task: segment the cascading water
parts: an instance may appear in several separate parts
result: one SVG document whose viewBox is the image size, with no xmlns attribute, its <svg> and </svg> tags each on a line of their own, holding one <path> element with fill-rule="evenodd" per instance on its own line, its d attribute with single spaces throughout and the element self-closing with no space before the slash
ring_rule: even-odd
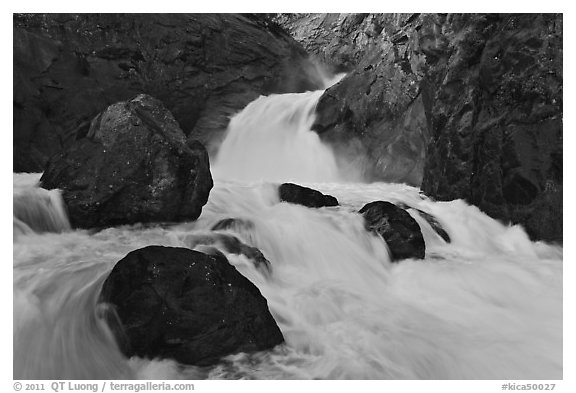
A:
<svg viewBox="0 0 576 393">
<path fill-rule="evenodd" d="M 227 134 L 219 150 L 213 169 L 215 179 L 228 179 L 242 182 L 251 181 L 282 181 L 293 180 L 313 182 L 323 181 L 335 182 L 340 180 L 335 159 L 331 150 L 321 143 L 318 134 L 310 131 L 314 118 L 316 104 L 323 91 L 315 91 L 306 93 L 263 96 L 248 105 L 242 112 L 231 119 Z"/>
<path fill-rule="evenodd" d="M 503 225 L 462 201 L 436 202 L 423 198 L 417 188 L 396 184 L 343 183 L 331 151 L 309 129 L 319 92 L 259 98 L 234 118 L 213 167 L 216 183 L 198 221 L 169 226 L 122 226 L 93 233 L 56 224 L 47 232 L 33 228 L 39 217 L 61 217 L 59 203 L 39 204 L 45 207 L 17 218 L 30 228 L 14 238 L 14 378 L 67 379 L 90 378 L 254 378 L 277 379 L 299 378 L 412 379 L 562 379 L 562 247 L 531 241 L 520 227 Z M 114 264 L 132 250 L 152 244 L 193 248 L 192 234 L 207 234 L 216 222 L 229 217 L 246 219 L 254 224 L 233 232 L 244 242 L 261 250 L 273 267 L 271 276 L 264 276 L 244 256 L 225 253 L 231 263 L 260 289 L 287 343 L 263 353 L 231 355 L 213 368 L 184 367 L 169 360 L 127 359 L 120 353 L 96 303 L 100 287 Z M 400 201 L 434 215 L 451 237 L 451 243 L 444 242 L 421 216 L 414 214 L 421 227 L 426 245 L 426 259 L 390 263 L 385 242 L 365 231 L 357 209 L 374 200 Z M 294 180 L 339 198 L 341 207 L 314 209 L 278 201 L 277 182 Z M 22 195 L 35 195 L 38 175 L 15 175 L 15 221 Z"/>
<path fill-rule="evenodd" d="M 13 208 L 14 218 L 14 236 L 36 232 L 59 232 L 69 230 L 70 226 L 66 213 L 64 204 L 60 196 L 60 192 L 57 190 L 48 191 L 37 187 L 31 187 L 29 183 L 34 183 L 38 180 L 36 175 L 20 175 L 14 182 Z"/>
</svg>

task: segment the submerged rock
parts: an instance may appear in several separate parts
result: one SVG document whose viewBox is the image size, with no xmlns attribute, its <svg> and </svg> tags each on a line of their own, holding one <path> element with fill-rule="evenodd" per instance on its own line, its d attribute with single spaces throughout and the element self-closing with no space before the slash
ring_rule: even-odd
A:
<svg viewBox="0 0 576 393">
<path fill-rule="evenodd" d="M 259 249 L 246 244 L 235 236 L 224 233 L 212 233 L 204 235 L 193 234 L 186 236 L 183 240 L 187 246 L 193 249 L 202 246 L 214 246 L 217 250 L 226 252 L 231 254 L 242 255 L 249 259 L 253 263 L 254 267 L 266 276 L 271 275 L 271 265 L 270 263 Z"/>
<path fill-rule="evenodd" d="M 419 209 L 415 209 L 421 217 L 425 219 L 432 228 L 445 242 L 450 243 L 451 239 L 447 232 L 444 229 L 437 219 L 432 215 Z"/>
<path fill-rule="evenodd" d="M 213 184 L 210 172 L 207 152 L 199 142 L 188 141 L 174 118 L 161 102 L 147 95 L 140 95 L 130 101 L 114 104 L 93 119 L 86 137 L 78 140 L 65 151 L 51 158 L 41 179 L 41 187 L 48 189 L 61 189 L 68 211 L 71 224 L 75 227 L 87 228 L 162 221 L 194 220 L 200 215 L 202 207 L 206 202 Z"/>
<path fill-rule="evenodd" d="M 227 218 L 219 221 L 210 229 L 215 230 L 230 230 L 234 231 L 251 230 L 254 228 L 254 223 L 250 220 L 238 218 Z"/>
<path fill-rule="evenodd" d="M 450 243 L 451 241 L 450 237 L 439 222 L 436 217 L 429 213 L 425 212 L 420 209 L 413 207 L 401 202 L 398 202 L 395 204 L 405 210 L 412 209 L 417 212 L 419 216 L 426 220 L 431 227 L 445 242 Z"/>
<path fill-rule="evenodd" d="M 334 206 L 338 206 L 339 204 L 337 199 L 332 196 L 323 194 L 316 190 L 291 183 L 282 183 L 279 188 L 279 196 L 281 201 L 302 205 L 308 207 L 314 208 Z"/>
<path fill-rule="evenodd" d="M 121 325 L 112 328 L 125 355 L 152 358 L 170 358 L 184 364 L 203 366 L 215 364 L 223 357 L 234 353 L 262 351 L 283 343 L 283 336 L 270 313 L 265 299 L 256 286 L 243 276 L 221 256 L 209 255 L 183 248 L 150 246 L 131 252 L 117 263 L 104 283 L 100 300 L 113 306 Z"/>
<path fill-rule="evenodd" d="M 424 259 L 425 255 L 425 243 L 419 226 L 415 219 L 410 216 L 405 210 L 389 202 L 383 201 L 376 201 L 367 204 L 358 212 L 363 215 L 365 222 L 365 228 L 381 236 L 386 242 L 390 251 L 391 261 L 393 262 L 409 258 L 420 259 Z"/>
</svg>

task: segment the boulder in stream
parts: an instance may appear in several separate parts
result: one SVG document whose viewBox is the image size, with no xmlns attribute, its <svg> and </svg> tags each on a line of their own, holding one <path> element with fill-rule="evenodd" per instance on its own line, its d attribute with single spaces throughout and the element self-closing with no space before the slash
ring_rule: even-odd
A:
<svg viewBox="0 0 576 393">
<path fill-rule="evenodd" d="M 184 364 L 203 366 L 215 364 L 223 357 L 234 353 L 262 351 L 281 344 L 284 340 L 281 332 L 269 311 L 267 302 L 256 286 L 243 276 L 221 255 L 208 255 L 185 248 L 150 246 L 131 252 L 117 263 L 103 285 L 100 301 L 112 305 L 121 326 L 111 326 L 125 355 L 152 358 L 169 358 Z"/>
<path fill-rule="evenodd" d="M 112 105 L 93 119 L 87 136 L 76 141 L 65 151 L 50 158 L 41 180 L 41 187 L 48 189 L 61 189 L 73 227 L 87 228 L 151 222 L 195 220 L 200 214 L 202 207 L 206 202 L 213 184 L 210 172 L 208 155 L 203 145 L 196 141 L 188 141 L 176 120 L 160 101 L 150 96 L 141 94 L 131 100 Z"/>
<path fill-rule="evenodd" d="M 279 188 L 279 196 L 281 201 L 302 205 L 308 207 L 314 208 L 334 206 L 338 206 L 339 204 L 337 199 L 332 196 L 323 194 L 316 190 L 291 183 L 282 183 Z"/>
<path fill-rule="evenodd" d="M 424 259 L 425 255 L 425 243 L 419 226 L 415 219 L 403 209 L 390 202 L 384 201 L 376 201 L 367 204 L 358 212 L 363 215 L 365 222 L 365 228 L 381 236 L 386 242 L 390 251 L 391 262 L 395 262 L 404 259 L 410 258 L 417 259 Z"/>
</svg>

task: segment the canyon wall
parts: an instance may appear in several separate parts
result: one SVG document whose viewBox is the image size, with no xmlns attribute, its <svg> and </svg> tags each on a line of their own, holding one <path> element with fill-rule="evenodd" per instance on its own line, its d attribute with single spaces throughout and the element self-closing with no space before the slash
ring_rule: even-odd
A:
<svg viewBox="0 0 576 393">
<path fill-rule="evenodd" d="M 325 92 L 317 107 L 318 116 L 314 128 L 343 155 L 360 157 L 368 179 L 402 182 L 418 186 L 429 196 L 439 200 L 465 199 L 493 217 L 509 222 L 522 224 L 532 238 L 560 242 L 562 238 L 562 188 L 563 148 L 562 125 L 563 102 L 562 49 L 562 14 L 291 14 L 274 18 L 321 61 L 327 61 L 334 69 L 349 70 L 347 77 Z"/>
<path fill-rule="evenodd" d="M 14 14 L 13 26 L 14 32 L 14 171 L 42 171 L 48 158 L 64 149 L 87 132 L 92 118 L 111 104 L 133 98 L 142 92 L 160 99 L 174 115 L 185 133 L 191 138 L 198 139 L 209 147 L 226 127 L 230 116 L 262 94 L 304 91 L 320 87 L 320 81 L 316 82 L 305 50 L 286 33 L 261 15 L 215 14 Z"/>
</svg>

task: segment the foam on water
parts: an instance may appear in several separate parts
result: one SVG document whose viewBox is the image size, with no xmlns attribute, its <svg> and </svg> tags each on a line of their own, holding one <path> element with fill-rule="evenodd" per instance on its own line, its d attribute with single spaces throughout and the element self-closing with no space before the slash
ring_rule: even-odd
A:
<svg viewBox="0 0 576 393">
<path fill-rule="evenodd" d="M 562 379 L 562 247 L 531 241 L 521 227 L 504 225 L 462 201 L 434 202 L 422 196 L 418 189 L 404 185 L 347 183 L 331 151 L 310 128 L 321 91 L 259 98 L 234 117 L 212 168 L 216 183 L 198 221 L 168 226 L 123 226 L 95 232 L 70 229 L 59 191 L 37 189 L 38 175 L 14 175 L 14 379 L 96 379 L 263 378 L 267 379 L 338 378 L 369 379 Z M 150 245 L 198 247 L 195 235 L 207 235 L 219 220 L 237 217 L 253 224 L 229 230 L 244 243 L 259 248 L 272 265 L 271 276 L 258 271 L 246 256 L 223 252 L 234 266 L 262 291 L 287 343 L 264 353 L 231 355 L 213 368 L 184 367 L 170 360 L 126 358 L 120 352 L 105 322 L 106 310 L 97 304 L 101 285 L 116 262 L 133 250 Z M 400 202 L 433 215 L 453 240 L 447 244 L 413 208 L 408 210 L 420 224 L 426 245 L 426 259 L 391 263 L 384 240 L 365 231 L 358 210 L 366 203 L 378 200 Z M 313 209 L 278 201 L 277 183 L 293 180 L 339 198 L 340 207 Z"/>
<path fill-rule="evenodd" d="M 112 228 L 93 234 L 83 231 L 23 235 L 14 240 L 14 378 L 336 378 L 465 378 L 519 379 L 562 378 L 562 248 L 530 241 L 520 227 L 506 227 L 461 201 L 438 202 L 422 199 L 417 189 L 403 185 L 375 184 L 307 184 L 337 197 L 342 207 L 314 209 L 279 202 L 274 183 L 255 183 L 247 185 L 217 182 L 198 222 L 165 227 L 146 228 L 139 226 Z M 272 264 L 272 276 L 267 280 L 244 256 L 228 254 L 229 260 L 262 291 L 287 343 L 271 351 L 253 355 L 235 354 L 212 369 L 184 368 L 169 360 L 126 359 L 120 354 L 96 304 L 101 284 L 115 263 L 130 251 L 148 245 L 186 246 L 191 233 L 206 233 L 220 218 L 239 217 L 255 224 L 234 232 L 243 242 L 259 248 Z M 355 212 L 365 203 L 377 199 L 403 202 L 435 215 L 454 241 L 447 245 L 424 221 L 420 220 L 427 247 L 427 259 L 390 264 L 384 241 L 363 231 L 362 218 Z"/>
<path fill-rule="evenodd" d="M 14 179 L 14 189 L 13 196 L 14 236 L 16 237 L 22 234 L 49 232 L 60 232 L 70 230 L 70 224 L 67 217 L 66 209 L 59 190 L 46 190 L 36 186 L 40 178 L 40 174 L 21 174 Z"/>
<path fill-rule="evenodd" d="M 304 93 L 263 96 L 251 103 L 241 112 L 232 118 L 225 137 L 212 167 L 214 178 L 244 182 L 259 181 L 281 181 L 336 182 L 342 180 L 332 150 L 321 142 L 318 134 L 310 131 L 314 118 L 314 112 L 317 102 L 324 91 L 316 91 Z"/>
</svg>

